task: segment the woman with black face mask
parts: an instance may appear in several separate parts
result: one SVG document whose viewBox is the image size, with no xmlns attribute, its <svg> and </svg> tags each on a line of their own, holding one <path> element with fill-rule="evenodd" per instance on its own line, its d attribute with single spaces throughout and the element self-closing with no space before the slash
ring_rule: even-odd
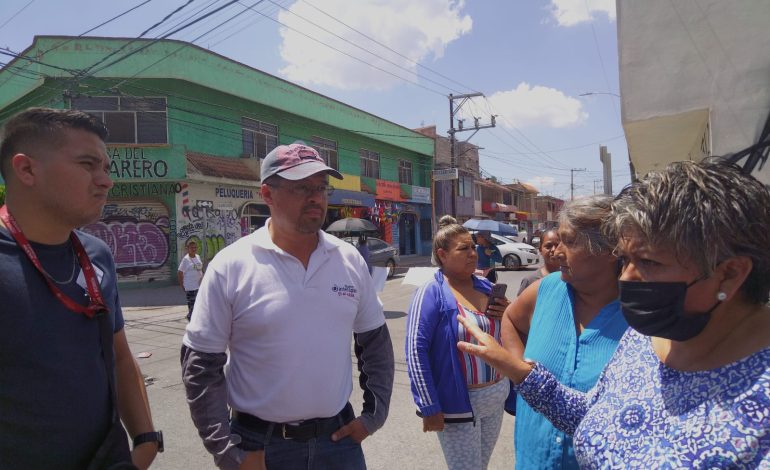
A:
<svg viewBox="0 0 770 470">
<path fill-rule="evenodd" d="M 595 387 L 586 394 L 562 386 L 544 366 L 514 356 L 475 329 L 469 328 L 481 345 L 459 344 L 461 351 L 475 354 L 512 379 L 520 396 L 563 431 L 572 434 L 576 458 L 583 468 L 770 468 L 770 308 L 767 304 L 770 287 L 770 194 L 764 185 L 735 166 L 714 162 L 677 162 L 624 189 L 613 204 L 612 215 L 604 230 L 617 241 L 616 253 L 624 265 L 618 288 L 623 314 L 630 326 Z"/>
</svg>

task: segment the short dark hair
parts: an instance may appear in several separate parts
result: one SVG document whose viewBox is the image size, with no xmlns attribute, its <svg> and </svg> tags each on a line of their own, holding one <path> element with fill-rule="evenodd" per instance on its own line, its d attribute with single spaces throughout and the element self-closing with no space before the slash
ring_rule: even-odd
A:
<svg viewBox="0 0 770 470">
<path fill-rule="evenodd" d="M 550 228 L 542 232 L 540 236 L 539 242 L 538 249 L 542 249 L 542 248 L 544 241 L 549 233 L 553 233 L 557 238 L 559 238 L 558 231 L 558 229 L 554 227 L 555 228 Z"/>
<path fill-rule="evenodd" d="M 84 112 L 75 110 L 33 107 L 21 112 L 10 118 L 3 127 L 2 138 L 0 145 L 0 173 L 6 181 L 10 170 L 10 161 L 12 156 L 20 152 L 26 152 L 29 145 L 55 145 L 62 137 L 62 131 L 66 129 L 80 129 L 97 135 L 104 142 L 108 135 L 108 130 L 102 122 L 93 116 Z"/>
</svg>

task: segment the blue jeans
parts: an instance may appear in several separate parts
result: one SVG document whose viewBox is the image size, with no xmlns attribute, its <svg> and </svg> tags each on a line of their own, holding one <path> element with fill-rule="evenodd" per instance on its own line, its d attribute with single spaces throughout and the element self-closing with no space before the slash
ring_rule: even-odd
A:
<svg viewBox="0 0 770 470">
<path fill-rule="evenodd" d="M 336 442 L 331 441 L 331 436 L 324 436 L 303 441 L 284 439 L 280 434 L 280 429 L 271 426 L 266 433 L 253 432 L 234 421 L 231 424 L 231 432 L 240 435 L 242 439 L 240 446 L 243 450 L 250 451 L 264 449 L 267 469 L 306 470 L 324 470 L 328 469 L 351 470 L 366 470 L 366 465 L 361 445 L 348 437 Z"/>
</svg>

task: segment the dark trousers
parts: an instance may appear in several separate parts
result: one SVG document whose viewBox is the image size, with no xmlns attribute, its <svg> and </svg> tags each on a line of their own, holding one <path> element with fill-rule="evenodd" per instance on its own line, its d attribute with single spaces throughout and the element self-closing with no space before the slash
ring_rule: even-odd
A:
<svg viewBox="0 0 770 470">
<path fill-rule="evenodd" d="M 197 296 L 198 290 L 196 290 L 198 289 L 190 291 L 186 291 L 186 297 L 188 309 L 188 313 L 187 316 L 188 322 L 191 318 L 191 315 L 193 311 L 195 301 Z"/>
</svg>

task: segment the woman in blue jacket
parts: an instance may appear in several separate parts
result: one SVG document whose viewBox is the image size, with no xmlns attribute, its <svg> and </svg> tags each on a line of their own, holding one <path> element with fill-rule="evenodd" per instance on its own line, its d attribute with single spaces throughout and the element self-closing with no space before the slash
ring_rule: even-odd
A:
<svg viewBox="0 0 770 470">
<path fill-rule="evenodd" d="M 470 341 L 471 337 L 457 319 L 459 314 L 499 340 L 501 315 L 510 301 L 503 298 L 488 306 L 488 298 L 492 285 L 488 280 L 474 275 L 477 261 L 476 248 L 469 231 L 451 219 L 442 218 L 439 230 L 434 238 L 433 255 L 440 268 L 434 278 L 417 291 L 411 305 L 407 322 L 406 353 L 408 372 L 414 399 L 423 422 L 423 432 L 436 431 L 449 469 L 486 469 L 501 427 L 504 403 L 510 392 L 509 380 L 502 380 L 499 372 L 471 355 L 458 353 L 457 346 L 458 340 Z"/>
</svg>

